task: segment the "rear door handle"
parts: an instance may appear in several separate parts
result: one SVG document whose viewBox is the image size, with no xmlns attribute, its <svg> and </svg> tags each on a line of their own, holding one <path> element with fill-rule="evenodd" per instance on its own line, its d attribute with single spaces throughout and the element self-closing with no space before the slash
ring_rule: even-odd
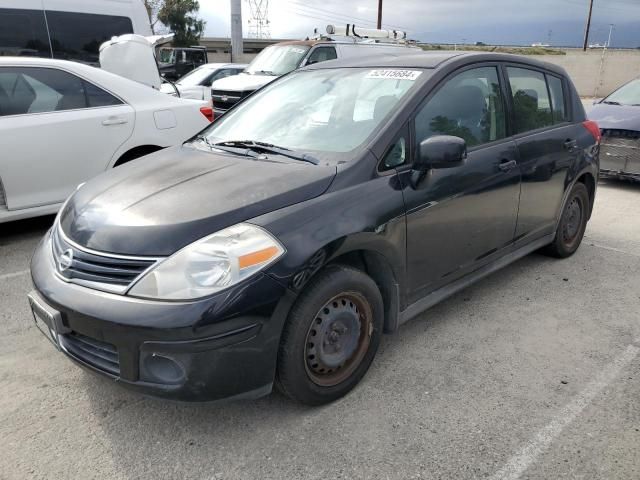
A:
<svg viewBox="0 0 640 480">
<path fill-rule="evenodd" d="M 572 152 L 576 150 L 577 148 L 577 140 L 567 139 L 564 143 L 563 145 L 566 150 L 570 152 Z"/>
<path fill-rule="evenodd" d="M 517 166 L 517 162 L 514 160 L 510 160 L 504 159 L 498 166 L 501 171 L 506 172 L 510 171 L 511 170 Z"/>
<path fill-rule="evenodd" d="M 103 120 L 102 125 L 106 126 L 119 125 L 128 123 L 127 119 L 123 117 L 117 117 L 113 116 L 111 117 L 106 118 L 108 119 Z"/>
</svg>

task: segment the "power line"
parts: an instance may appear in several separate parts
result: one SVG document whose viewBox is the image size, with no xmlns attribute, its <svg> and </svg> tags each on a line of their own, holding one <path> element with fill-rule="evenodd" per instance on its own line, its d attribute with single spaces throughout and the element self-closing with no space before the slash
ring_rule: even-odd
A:
<svg viewBox="0 0 640 480">
<path fill-rule="evenodd" d="M 354 23 L 359 22 L 364 26 L 370 26 L 375 28 L 376 24 L 376 20 L 366 19 L 343 13 L 325 9 L 308 5 L 295 0 L 289 0 L 288 3 L 293 5 L 297 8 L 303 9 L 307 14 L 324 15 L 323 20 L 329 16 L 332 17 L 340 18 L 340 21 L 346 23 Z M 398 30 L 409 30 L 405 27 L 384 23 L 382 27 Z"/>
</svg>

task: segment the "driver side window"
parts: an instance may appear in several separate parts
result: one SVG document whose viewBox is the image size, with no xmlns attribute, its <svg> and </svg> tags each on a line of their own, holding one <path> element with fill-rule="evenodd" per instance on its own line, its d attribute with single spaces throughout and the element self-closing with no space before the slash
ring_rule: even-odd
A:
<svg viewBox="0 0 640 480">
<path fill-rule="evenodd" d="M 443 85 L 420 111 L 415 118 L 416 144 L 420 144 L 423 140 L 436 135 L 451 135 L 464 139 L 468 147 L 479 145 L 506 137 L 506 126 L 504 104 L 498 74 L 497 67 L 481 67 L 464 71 L 450 79 Z"/>
</svg>

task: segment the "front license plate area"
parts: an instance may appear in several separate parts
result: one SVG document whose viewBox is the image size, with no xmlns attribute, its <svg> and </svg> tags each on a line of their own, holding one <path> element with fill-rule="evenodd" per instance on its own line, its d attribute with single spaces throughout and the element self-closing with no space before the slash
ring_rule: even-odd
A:
<svg viewBox="0 0 640 480">
<path fill-rule="evenodd" d="M 60 349 L 58 338 L 62 324 L 60 312 L 45 304 L 36 294 L 30 293 L 28 297 L 35 324 L 38 329 L 53 343 L 56 348 Z"/>
</svg>

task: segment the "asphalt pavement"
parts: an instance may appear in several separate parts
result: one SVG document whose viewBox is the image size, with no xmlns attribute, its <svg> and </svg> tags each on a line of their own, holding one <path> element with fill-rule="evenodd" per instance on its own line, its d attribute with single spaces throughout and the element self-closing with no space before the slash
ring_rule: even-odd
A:
<svg viewBox="0 0 640 480">
<path fill-rule="evenodd" d="M 570 478 L 591 479 L 640 479 L 640 185 L 603 181 L 599 186 L 594 214 L 581 247 L 573 257 L 558 261 L 535 253 L 472 286 L 404 325 L 397 334 L 384 337 L 374 365 L 358 387 L 346 397 L 321 409 L 300 406 L 275 393 L 262 400 L 201 405 L 180 404 L 139 396 L 80 369 L 55 350 L 34 325 L 25 298 L 31 287 L 28 269 L 29 256 L 52 221 L 52 217 L 0 225 L 0 416 L 0 479 L 427 479 L 489 478 L 493 480 Z"/>
</svg>

